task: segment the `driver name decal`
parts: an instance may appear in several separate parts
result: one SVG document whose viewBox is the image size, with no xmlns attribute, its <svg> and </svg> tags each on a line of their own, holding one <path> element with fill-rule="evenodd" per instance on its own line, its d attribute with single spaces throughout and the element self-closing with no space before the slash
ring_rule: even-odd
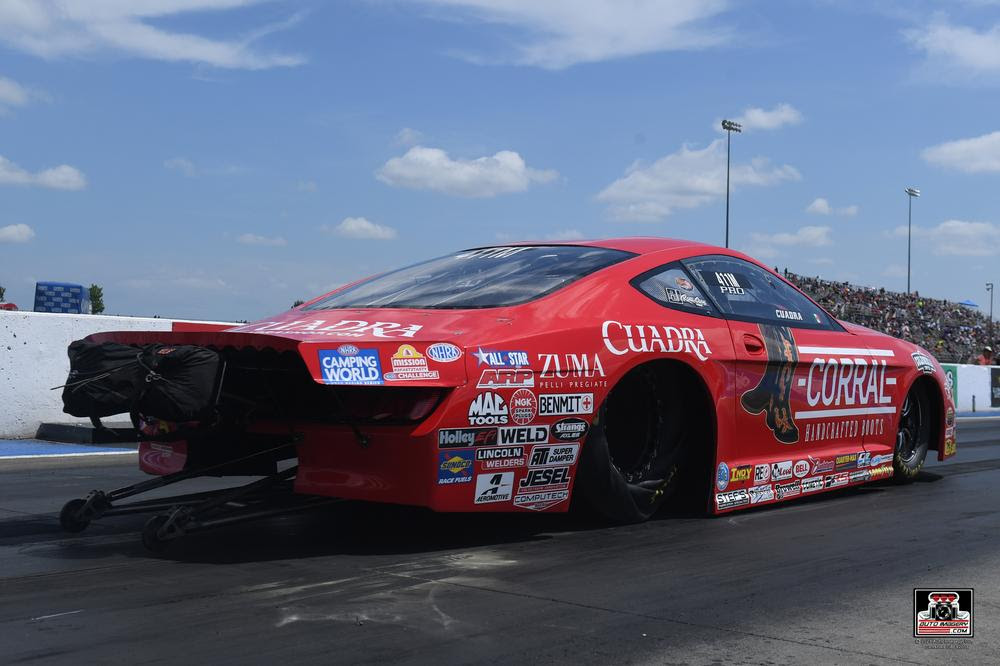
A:
<svg viewBox="0 0 1000 666">
<path fill-rule="evenodd" d="M 602 338 L 607 349 L 612 353 L 619 356 L 632 352 L 641 353 L 687 353 L 692 355 L 705 362 L 712 353 L 701 329 L 688 327 L 660 326 L 645 324 L 624 324 L 610 319 L 602 324 Z"/>
</svg>

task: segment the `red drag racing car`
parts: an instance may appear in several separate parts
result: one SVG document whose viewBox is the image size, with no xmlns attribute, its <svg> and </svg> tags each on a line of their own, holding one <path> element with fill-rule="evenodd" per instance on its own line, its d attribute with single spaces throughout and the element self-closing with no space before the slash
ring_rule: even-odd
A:
<svg viewBox="0 0 1000 666">
<path fill-rule="evenodd" d="M 931 449 L 942 459 L 955 454 L 954 405 L 939 363 L 922 348 L 854 324 L 838 321 L 774 271 L 735 251 L 689 242 L 652 237 L 585 242 L 507 245 L 466 250 L 349 285 L 268 320 L 216 332 L 96 334 L 88 342 L 202 347 L 215 351 L 226 366 L 211 409 L 216 427 L 141 445 L 141 468 L 153 474 L 246 473 L 247 451 L 265 451 L 281 437 L 288 437 L 279 453 L 263 456 L 269 465 L 283 457 L 295 457 L 294 493 L 424 506 L 437 511 L 566 511 L 572 497 L 585 501 L 611 520 L 625 522 L 647 519 L 673 495 L 699 493 L 716 513 L 772 503 L 881 479 L 912 480 Z M 132 413 L 146 437 L 185 429 L 155 413 Z"/>
</svg>

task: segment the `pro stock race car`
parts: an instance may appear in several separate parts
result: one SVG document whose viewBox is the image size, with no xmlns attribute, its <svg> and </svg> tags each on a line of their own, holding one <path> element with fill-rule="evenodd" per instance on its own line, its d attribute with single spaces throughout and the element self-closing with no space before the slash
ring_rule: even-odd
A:
<svg viewBox="0 0 1000 666">
<path fill-rule="evenodd" d="M 145 535 L 153 544 L 214 523 L 205 511 L 237 506 L 244 512 L 261 488 L 285 484 L 293 494 L 415 505 L 443 512 L 563 512 L 575 498 L 617 523 L 646 520 L 667 502 L 695 496 L 714 514 L 763 505 L 882 479 L 913 480 L 931 449 L 942 459 L 956 454 L 953 399 L 939 363 L 923 348 L 835 318 L 772 270 L 738 252 L 702 244 L 657 238 L 630 238 L 568 243 L 518 244 L 461 251 L 351 284 L 273 318 L 219 331 L 96 334 L 71 346 L 72 373 L 63 397 L 70 403 L 108 378 L 108 358 L 136 359 L 138 390 L 118 387 L 127 398 L 110 407 L 74 407 L 92 417 L 128 410 L 141 433 L 140 468 L 168 482 L 205 474 L 267 474 L 257 486 L 239 496 L 182 502 L 152 520 Z M 103 513 L 167 507 L 153 502 L 118 507 L 117 500 L 150 487 L 155 481 L 70 502 L 63 511 L 63 526 L 78 530 Z M 173 389 L 175 400 L 151 397 L 149 386 Z M 246 515 L 276 512 L 272 501 Z M 87 366 L 87 354 L 97 354 L 104 364 Z"/>
</svg>

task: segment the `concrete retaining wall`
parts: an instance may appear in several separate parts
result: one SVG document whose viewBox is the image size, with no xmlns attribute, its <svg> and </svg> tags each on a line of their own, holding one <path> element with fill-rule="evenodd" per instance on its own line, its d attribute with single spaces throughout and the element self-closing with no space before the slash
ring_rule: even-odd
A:
<svg viewBox="0 0 1000 666">
<path fill-rule="evenodd" d="M 41 422 L 84 422 L 62 412 L 61 390 L 49 390 L 65 382 L 69 369 L 66 348 L 71 342 L 96 332 L 119 331 L 167 331 L 196 326 L 200 328 L 214 327 L 213 322 L 189 322 L 171 319 L 39 313 L 19 311 L 0 311 L 0 438 L 32 438 Z"/>
</svg>

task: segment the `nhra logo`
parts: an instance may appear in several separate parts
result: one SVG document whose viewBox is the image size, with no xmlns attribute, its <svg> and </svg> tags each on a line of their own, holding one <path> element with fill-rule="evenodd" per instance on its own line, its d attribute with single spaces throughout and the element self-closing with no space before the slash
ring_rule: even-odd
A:
<svg viewBox="0 0 1000 666">
<path fill-rule="evenodd" d="M 509 412 L 505 401 L 499 394 L 491 392 L 485 392 L 480 394 L 471 402 L 468 412 L 468 420 L 471 425 L 503 425 L 508 423 Z"/>
<path fill-rule="evenodd" d="M 593 393 L 580 393 L 578 394 L 545 394 L 538 397 L 538 414 L 543 416 L 554 415 L 580 415 L 593 413 Z"/>
<path fill-rule="evenodd" d="M 914 589 L 914 637 L 926 636 L 970 638 L 974 636 L 973 613 L 973 588 L 954 588 L 950 590 L 921 589 Z"/>
<path fill-rule="evenodd" d="M 575 464 L 577 459 L 579 448 L 579 444 L 573 444 L 569 445 L 539 446 L 533 447 L 529 463 L 529 467 L 540 467 L 558 465 L 570 465 Z"/>
<path fill-rule="evenodd" d="M 511 413 L 511 417 L 514 422 L 519 425 L 525 425 L 531 422 L 535 417 L 538 410 L 538 402 L 534 394 L 529 389 L 517 389 L 510 398 Z"/>
<path fill-rule="evenodd" d="M 568 490 L 561 490 L 523 493 L 515 496 L 513 504 L 519 508 L 537 511 L 542 511 L 566 500 L 569 496 Z"/>
<path fill-rule="evenodd" d="M 485 369 L 480 377 L 477 388 L 490 388 L 494 389 L 513 388 L 533 388 L 535 384 L 533 371 L 524 369 Z"/>
<path fill-rule="evenodd" d="M 578 440 L 585 436 L 589 428 L 588 423 L 582 419 L 576 418 L 565 418 L 552 425 L 552 436 L 557 439 L 563 441 L 573 441 Z"/>
<path fill-rule="evenodd" d="M 462 355 L 462 350 L 458 347 L 450 343 L 435 343 L 427 348 L 425 353 L 431 360 L 442 363 L 448 363 L 458 360 Z"/>
<path fill-rule="evenodd" d="M 460 428 L 458 429 L 442 429 L 438 431 L 439 437 L 439 448 L 449 448 L 453 447 L 460 448 L 475 446 L 491 446 L 497 444 L 497 428 Z"/>
</svg>

